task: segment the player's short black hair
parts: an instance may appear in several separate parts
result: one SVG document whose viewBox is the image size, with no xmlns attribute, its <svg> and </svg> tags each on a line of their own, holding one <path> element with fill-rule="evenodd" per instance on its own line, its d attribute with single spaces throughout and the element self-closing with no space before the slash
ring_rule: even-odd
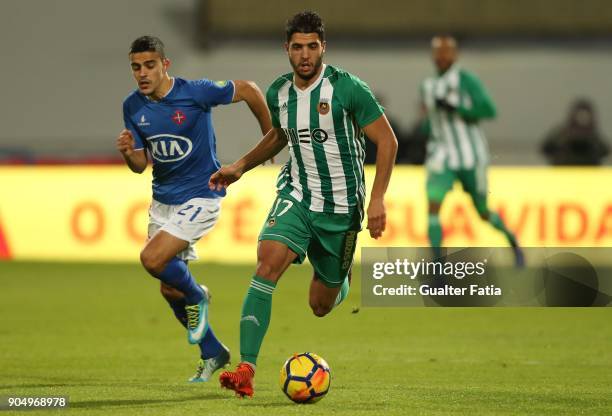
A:
<svg viewBox="0 0 612 416">
<path fill-rule="evenodd" d="M 289 42 L 293 33 L 317 33 L 321 41 L 325 41 L 325 31 L 324 24 L 321 17 L 315 11 L 304 11 L 294 15 L 291 19 L 287 21 L 286 28 L 286 32 L 287 42 Z"/>
<path fill-rule="evenodd" d="M 129 54 L 144 52 L 156 52 L 160 55 L 161 59 L 165 59 L 165 54 L 164 45 L 162 41 L 158 38 L 154 36 L 146 35 L 138 38 L 133 41 L 131 45 Z"/>
</svg>

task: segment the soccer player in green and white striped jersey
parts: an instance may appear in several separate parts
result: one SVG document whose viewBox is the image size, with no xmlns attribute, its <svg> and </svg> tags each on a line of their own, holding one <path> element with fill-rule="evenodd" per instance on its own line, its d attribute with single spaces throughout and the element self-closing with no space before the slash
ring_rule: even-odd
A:
<svg viewBox="0 0 612 416">
<path fill-rule="evenodd" d="M 210 180 L 211 187 L 225 187 L 237 180 L 246 172 L 278 153 L 285 146 L 289 146 L 289 160 L 281 170 L 277 183 L 278 195 L 259 237 L 257 268 L 244 302 L 240 326 L 241 362 L 236 371 L 220 374 L 221 385 L 233 390 L 240 396 L 253 394 L 252 381 L 258 354 L 270 320 L 272 294 L 278 280 L 291 263 L 302 263 L 307 255 L 315 270 L 310 286 L 310 305 L 315 315 L 324 316 L 343 300 L 348 292 L 356 240 L 364 214 L 365 188 L 363 163 L 365 154 L 364 132 L 377 146 L 376 174 L 367 211 L 368 228 L 373 239 L 382 236 L 386 223 L 384 197 L 390 178 L 397 149 L 397 140 L 380 106 L 366 84 L 351 74 L 333 66 L 322 64 L 326 45 L 323 24 L 319 16 L 311 11 L 296 14 L 288 23 L 286 48 L 293 72 L 280 76 L 267 91 L 267 102 L 272 115 L 273 128 L 256 147 L 232 165 L 222 167 Z"/>
<path fill-rule="evenodd" d="M 489 210 L 487 202 L 487 171 L 489 156 L 486 140 L 479 124 L 480 120 L 495 118 L 496 108 L 491 98 L 476 75 L 460 67 L 457 62 L 457 42 L 452 36 L 437 36 L 432 39 L 432 55 L 437 71 L 436 75 L 428 78 L 421 84 L 421 98 L 422 104 L 427 113 L 430 127 L 430 137 L 426 162 L 427 174 L 427 193 L 429 209 L 428 224 L 428 235 L 436 258 L 441 257 L 442 229 L 439 218 L 439 213 L 442 202 L 456 180 L 460 182 L 463 188 L 470 196 L 481 218 L 503 233 L 514 250 L 517 265 L 522 266 L 524 262 L 522 252 L 514 235 L 506 226 L 498 214 Z"/>
</svg>

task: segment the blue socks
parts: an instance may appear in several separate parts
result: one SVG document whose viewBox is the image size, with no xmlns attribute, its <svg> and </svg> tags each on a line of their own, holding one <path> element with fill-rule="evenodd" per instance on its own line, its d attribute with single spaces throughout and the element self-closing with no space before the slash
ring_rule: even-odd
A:
<svg viewBox="0 0 612 416">
<path fill-rule="evenodd" d="M 163 271 L 157 275 L 153 275 L 167 285 L 175 288 L 182 292 L 185 296 L 185 300 L 187 304 L 192 305 L 200 303 L 204 297 L 204 293 L 191 274 L 185 262 L 177 257 L 173 257 L 168 263 Z"/>
<path fill-rule="evenodd" d="M 169 305 L 172 309 L 176 318 L 180 322 L 183 327 L 187 328 L 187 315 L 185 309 L 186 303 L 184 298 L 177 300 L 170 300 L 166 299 Z"/>
<path fill-rule="evenodd" d="M 172 301 L 167 300 L 177 319 L 186 329 L 187 325 L 187 315 L 185 309 L 185 305 L 191 305 L 200 303 L 204 298 L 204 292 L 191 274 L 186 263 L 177 257 L 173 257 L 162 272 L 155 276 L 167 285 L 175 288 L 182 292 L 186 297 L 178 300 Z M 207 332 L 199 344 L 202 359 L 206 359 L 214 357 L 220 354 L 224 347 L 215 336 L 213 331 L 209 324 Z"/>
<path fill-rule="evenodd" d="M 204 359 L 215 357 L 221 353 L 223 349 L 223 347 L 219 340 L 216 337 L 212 329 L 209 325 L 206 333 L 199 345 L 201 352 L 201 357 Z"/>
</svg>

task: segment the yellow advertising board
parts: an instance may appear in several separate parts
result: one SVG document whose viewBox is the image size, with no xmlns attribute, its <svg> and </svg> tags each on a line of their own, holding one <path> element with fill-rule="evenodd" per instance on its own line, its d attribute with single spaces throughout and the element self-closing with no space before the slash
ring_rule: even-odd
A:
<svg viewBox="0 0 612 416">
<path fill-rule="evenodd" d="M 72 166 L 68 167 L 0 167 L 0 258 L 11 259 L 106 261 L 137 261 L 141 247 L 146 239 L 147 212 L 151 196 L 150 171 L 138 176 L 122 166 L 97 167 Z M 587 247 L 612 246 L 612 169 L 492 168 L 489 174 L 490 207 L 500 212 L 510 229 L 516 232 L 522 245 L 536 247 L 576 246 Z M 275 184 L 278 167 L 261 167 L 249 173 L 239 182 L 231 186 L 223 203 L 220 220 L 212 232 L 197 244 L 201 260 L 234 263 L 255 263 L 257 235 L 275 196 Z M 359 246 L 427 246 L 427 208 L 424 185 L 424 171 L 417 167 L 396 167 L 387 196 L 387 230 L 381 239 L 373 241 L 365 230 L 359 235 Z M 479 219 L 467 196 L 456 188 L 445 202 L 441 214 L 444 231 L 444 244 L 451 246 L 502 246 L 506 243 L 500 234 Z M 366 172 L 369 185 L 373 181 L 374 169 Z"/>
</svg>

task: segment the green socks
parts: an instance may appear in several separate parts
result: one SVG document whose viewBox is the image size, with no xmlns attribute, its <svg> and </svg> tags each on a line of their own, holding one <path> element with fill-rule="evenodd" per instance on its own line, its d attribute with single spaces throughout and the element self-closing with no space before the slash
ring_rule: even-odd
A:
<svg viewBox="0 0 612 416">
<path fill-rule="evenodd" d="M 442 241 L 442 227 L 438 215 L 429 214 L 428 221 L 428 234 L 430 242 L 435 258 L 439 258 L 442 254 L 440 249 Z M 510 244 L 513 247 L 517 245 L 517 241 L 515 235 L 507 228 L 499 215 L 493 211 L 489 211 L 489 223 L 496 229 L 503 233 Z"/>
<path fill-rule="evenodd" d="M 240 341 L 241 361 L 250 363 L 255 365 L 260 348 L 269 325 L 271 313 L 272 297 L 276 284 L 255 275 L 252 280 L 243 304 L 240 326 Z"/>
<path fill-rule="evenodd" d="M 259 351 L 269 325 L 271 315 L 272 297 L 276 284 L 255 275 L 252 280 L 243 304 L 240 325 L 240 343 L 241 361 L 250 363 L 255 367 Z M 346 278 L 342 285 L 335 302 L 334 307 L 338 305 L 347 297 L 350 288 L 348 278 Z"/>
<path fill-rule="evenodd" d="M 428 219 L 428 234 L 430 242 L 434 255 L 434 259 L 439 259 L 441 256 L 441 249 L 440 249 L 442 241 L 442 227 L 440 222 L 439 215 L 429 214 Z"/>
</svg>

